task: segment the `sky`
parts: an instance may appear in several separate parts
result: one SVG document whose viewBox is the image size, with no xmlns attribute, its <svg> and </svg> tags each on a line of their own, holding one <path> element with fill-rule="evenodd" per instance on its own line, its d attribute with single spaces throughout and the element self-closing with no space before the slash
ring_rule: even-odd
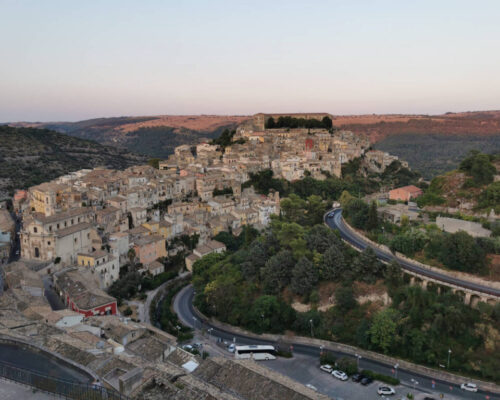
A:
<svg viewBox="0 0 500 400">
<path fill-rule="evenodd" d="M 0 0 L 0 121 L 72 121 L 98 117 L 169 114 L 202 114 L 245 115 L 261 112 L 329 112 L 333 114 L 400 113 L 438 114 L 443 112 L 500 109 L 500 1 L 461 1 L 347 0 L 343 1 L 295 0 L 240 1 L 200 0 L 135 0 L 70 1 L 66 0 Z"/>
</svg>

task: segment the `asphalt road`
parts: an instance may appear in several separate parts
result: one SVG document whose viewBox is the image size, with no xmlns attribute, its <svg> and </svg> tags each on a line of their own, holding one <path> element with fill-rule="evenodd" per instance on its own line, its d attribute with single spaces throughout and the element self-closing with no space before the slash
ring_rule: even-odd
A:
<svg viewBox="0 0 500 400">
<path fill-rule="evenodd" d="M 263 339 L 251 337 L 226 330 L 220 329 L 212 325 L 207 321 L 203 321 L 196 317 L 193 306 L 194 290 L 190 284 L 181 290 L 174 299 L 174 310 L 177 314 L 183 323 L 198 330 L 209 330 L 210 336 L 220 338 L 229 342 L 235 342 L 242 345 L 255 344 L 271 344 L 276 345 L 276 343 Z M 412 379 L 418 382 L 416 388 L 421 391 L 431 393 L 444 393 L 445 399 L 450 397 L 468 399 L 486 399 L 488 395 L 490 400 L 500 400 L 499 396 L 488 392 L 480 391 L 477 393 L 471 393 L 462 391 L 459 386 L 451 383 L 434 378 L 421 375 L 399 368 L 397 372 L 397 376 L 401 381 L 403 386 L 413 388 Z M 292 343 L 294 353 L 309 358 L 309 363 L 317 363 L 319 373 L 319 362 L 320 348 L 315 346 Z M 385 364 L 372 359 L 362 358 L 359 365 L 359 369 L 368 369 L 382 374 L 394 376 L 392 372 L 395 366 Z M 280 372 L 304 384 L 310 383 L 309 380 L 303 382 L 299 380 L 302 375 L 307 379 L 307 375 L 297 374 L 296 367 L 280 370 Z M 355 359 L 353 354 L 348 354 L 332 351 L 336 357 L 351 357 Z M 346 393 L 333 393 L 338 397 Z"/>
<path fill-rule="evenodd" d="M 346 227 L 341 217 L 342 213 L 342 209 L 336 209 L 326 214 L 325 221 L 328 226 L 333 229 L 338 229 L 342 238 L 354 246 L 360 249 L 364 249 L 370 245 L 379 259 L 389 262 L 396 259 L 402 268 L 436 280 L 479 292 L 500 297 L 500 290 L 449 276 L 438 272 L 423 268 L 416 264 L 395 256 L 391 253 L 372 246 L 368 243 L 360 236 L 355 234 Z"/>
</svg>

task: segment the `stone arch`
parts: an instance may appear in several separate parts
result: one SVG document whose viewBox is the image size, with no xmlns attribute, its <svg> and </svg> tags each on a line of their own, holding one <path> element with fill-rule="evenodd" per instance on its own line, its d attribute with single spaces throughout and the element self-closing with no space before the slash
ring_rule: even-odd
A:
<svg viewBox="0 0 500 400">
<path fill-rule="evenodd" d="M 487 298 L 486 303 L 490 305 L 495 306 L 497 302 L 497 300 L 493 298 Z"/>
<path fill-rule="evenodd" d="M 435 293 L 439 293 L 440 289 L 439 284 L 438 284 L 435 282 L 431 281 L 427 281 L 427 283 L 426 287 L 429 292 Z"/>
<path fill-rule="evenodd" d="M 470 301 L 469 305 L 472 307 L 476 307 L 479 302 L 481 299 L 481 297 L 479 295 L 473 294 L 470 297 Z"/>
<path fill-rule="evenodd" d="M 465 292 L 462 290 L 455 289 L 454 291 L 453 291 L 455 295 L 459 297 L 465 302 L 466 297 L 467 297 Z"/>
</svg>

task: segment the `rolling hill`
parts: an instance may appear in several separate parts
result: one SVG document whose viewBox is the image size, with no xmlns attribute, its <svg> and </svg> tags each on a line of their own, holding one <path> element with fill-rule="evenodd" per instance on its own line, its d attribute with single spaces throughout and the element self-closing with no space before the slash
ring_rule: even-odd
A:
<svg viewBox="0 0 500 400">
<path fill-rule="evenodd" d="M 147 157 L 133 154 L 123 149 L 110 146 L 104 146 L 96 142 L 73 137 L 46 129 L 26 128 L 16 128 L 3 125 L 0 129 L 0 199 L 7 197 L 17 188 L 26 188 L 49 180 L 66 173 L 84 168 L 90 168 L 98 166 L 103 166 L 122 169 L 132 165 L 146 163 Z"/>
<path fill-rule="evenodd" d="M 152 157 L 164 158 L 173 153 L 174 147 L 185 144 L 197 144 L 204 138 L 212 139 L 218 137 L 225 128 L 233 128 L 248 118 L 240 116 L 224 116 L 201 115 L 197 116 L 155 116 L 133 117 L 102 118 L 73 122 L 27 123 L 15 123 L 9 125 L 51 129 L 55 131 L 80 138 L 93 140 L 106 145 L 119 146 L 135 153 L 142 154 Z"/>
</svg>

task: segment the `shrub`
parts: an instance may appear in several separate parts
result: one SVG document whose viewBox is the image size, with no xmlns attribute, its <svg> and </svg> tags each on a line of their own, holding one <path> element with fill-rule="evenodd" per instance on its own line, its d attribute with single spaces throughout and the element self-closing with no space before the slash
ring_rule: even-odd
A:
<svg viewBox="0 0 500 400">
<path fill-rule="evenodd" d="M 276 353 L 277 356 L 279 357 L 288 358 L 292 358 L 293 356 L 292 352 L 284 350 L 278 350 Z"/>
<path fill-rule="evenodd" d="M 123 313 L 125 316 L 129 316 L 133 314 L 133 311 L 129 305 L 124 311 Z"/>
<path fill-rule="evenodd" d="M 331 352 L 327 351 L 323 351 L 320 356 L 320 362 L 322 365 L 325 364 L 335 365 L 336 361 L 336 357 Z"/>
<path fill-rule="evenodd" d="M 357 365 L 356 361 L 346 357 L 343 357 L 338 360 L 337 359 L 336 365 L 337 367 L 348 375 L 351 375 L 358 372 Z"/>
<path fill-rule="evenodd" d="M 398 385 L 400 384 L 400 380 L 396 378 L 389 376 L 377 373 L 370 370 L 364 370 L 363 369 L 362 374 L 371 378 L 374 380 L 378 380 L 378 381 L 393 385 Z"/>
</svg>

